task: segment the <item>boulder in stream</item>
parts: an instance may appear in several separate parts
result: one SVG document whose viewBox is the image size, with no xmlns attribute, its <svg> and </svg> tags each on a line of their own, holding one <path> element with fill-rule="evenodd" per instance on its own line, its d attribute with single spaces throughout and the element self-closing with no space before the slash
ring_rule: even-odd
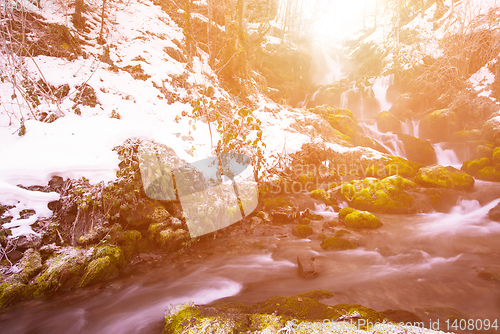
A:
<svg viewBox="0 0 500 334">
<path fill-rule="evenodd" d="M 315 257 L 305 256 L 301 255 L 297 256 L 297 261 L 299 273 L 301 277 L 308 278 L 317 276 L 320 270 L 320 263 L 319 259 Z"/>
<path fill-rule="evenodd" d="M 448 188 L 459 190 L 472 190 L 475 182 L 472 176 L 451 166 L 447 166 L 435 165 L 437 166 L 424 167 L 419 170 L 414 180 L 418 184 L 425 187 Z"/>
<path fill-rule="evenodd" d="M 408 160 L 417 162 L 423 165 L 431 165 L 437 163 L 437 158 L 435 150 L 429 140 L 425 140 L 417 138 L 407 134 L 403 134 L 399 133 L 398 137 L 403 143 Z"/>
<path fill-rule="evenodd" d="M 495 221 L 500 222 L 500 203 L 499 203 L 488 212 L 488 218 L 491 220 Z"/>
</svg>

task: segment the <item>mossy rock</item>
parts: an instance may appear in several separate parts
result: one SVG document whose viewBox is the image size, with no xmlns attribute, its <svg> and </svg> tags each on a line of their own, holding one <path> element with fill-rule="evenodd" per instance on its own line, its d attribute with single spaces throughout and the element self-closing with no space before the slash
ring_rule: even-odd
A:
<svg viewBox="0 0 500 334">
<path fill-rule="evenodd" d="M 407 134 L 398 134 L 398 138 L 403 142 L 406 154 L 407 159 L 418 163 L 424 165 L 431 165 L 437 163 L 437 158 L 435 150 L 430 141 L 417 138 Z"/>
<path fill-rule="evenodd" d="M 313 229 L 311 226 L 307 225 L 297 225 L 292 228 L 292 234 L 300 238 L 306 238 L 311 235 L 313 234 Z"/>
<path fill-rule="evenodd" d="M 340 195 L 347 200 L 350 206 L 355 209 L 385 213 L 413 213 L 417 209 L 413 206 L 414 198 L 405 191 L 417 186 L 413 182 L 397 175 L 380 180 L 370 177 L 363 180 L 354 180 L 343 185 L 340 190 Z"/>
<path fill-rule="evenodd" d="M 352 241 L 338 237 L 334 236 L 335 237 L 329 237 L 323 240 L 322 244 L 321 242 L 321 247 L 326 250 L 342 250 L 355 249 L 356 247 Z"/>
<path fill-rule="evenodd" d="M 328 117 L 329 124 L 335 129 L 339 131 L 343 134 L 351 138 L 357 137 L 359 130 L 355 120 L 352 117 L 339 113 L 338 114 L 330 115 Z"/>
<path fill-rule="evenodd" d="M 421 138 L 429 139 L 436 142 L 449 141 L 452 137 L 453 133 L 459 130 L 459 124 L 457 116 L 454 112 L 448 109 L 444 109 L 440 110 L 436 110 L 422 118 L 419 124 L 419 130 Z"/>
<path fill-rule="evenodd" d="M 488 157 L 483 157 L 483 158 L 472 160 L 474 161 L 465 161 L 462 165 L 461 170 L 471 175 L 476 175 L 478 171 L 488 166 L 491 166 L 491 161 Z"/>
<path fill-rule="evenodd" d="M 488 166 L 486 166 L 477 172 L 476 177 L 479 179 L 489 181 L 500 182 L 500 171 L 498 167 Z"/>
<path fill-rule="evenodd" d="M 389 156 L 388 158 L 384 158 L 381 164 L 374 164 L 366 168 L 364 172 L 366 176 L 373 177 L 385 177 L 395 175 L 399 175 L 406 178 L 410 178 L 415 176 L 418 170 L 422 165 L 416 162 L 405 159 L 401 157 L 393 156 Z"/>
<path fill-rule="evenodd" d="M 471 130 L 467 130 L 457 131 L 452 134 L 452 140 L 458 142 L 463 142 L 465 143 L 480 140 L 482 136 L 481 137 L 481 132 L 477 129 L 473 129 Z"/>
<path fill-rule="evenodd" d="M 381 111 L 375 115 L 378 130 L 382 132 L 391 132 L 396 133 L 401 132 L 401 121 L 393 114 L 388 111 Z"/>
<path fill-rule="evenodd" d="M 125 262 L 125 258 L 122 249 L 118 246 L 102 245 L 95 248 L 93 253 L 94 257 L 95 258 L 99 258 L 108 256 L 110 259 L 112 264 L 116 266 L 117 268 L 121 268 L 124 266 Z"/>
<path fill-rule="evenodd" d="M 344 222 L 345 226 L 349 228 L 370 229 L 374 229 L 383 226 L 382 222 L 374 215 L 366 211 L 356 211 L 349 214 L 345 217 Z"/>
<path fill-rule="evenodd" d="M 315 199 L 320 200 L 326 203 L 329 203 L 330 197 L 329 193 L 326 191 L 322 189 L 316 189 L 310 192 L 310 196 Z"/>
<path fill-rule="evenodd" d="M 280 316 L 293 317 L 291 318 L 302 320 L 313 320 L 336 319 L 340 314 L 340 312 L 318 301 L 320 300 L 329 298 L 333 298 L 334 294 L 328 291 L 320 290 L 314 290 L 312 291 L 287 297 L 273 297 L 267 300 L 257 308 L 257 313 L 274 314 Z"/>
<path fill-rule="evenodd" d="M 189 233 L 183 229 L 174 229 L 163 223 L 164 224 L 151 224 L 148 230 L 149 234 L 149 238 L 160 247 L 166 251 L 171 252 L 179 250 L 190 238 Z"/>
<path fill-rule="evenodd" d="M 493 151 L 492 156 L 492 161 L 493 165 L 499 165 L 500 163 L 500 147 L 496 147 Z"/>
<path fill-rule="evenodd" d="M 29 289 L 27 285 L 15 282 L 17 283 L 0 283 L 0 309 L 4 308 L 10 305 L 25 299 L 31 298 L 31 289 Z"/>
<path fill-rule="evenodd" d="M 138 250 L 138 246 L 140 241 L 142 238 L 142 233 L 137 230 L 128 230 L 123 232 L 122 237 L 120 240 L 120 245 L 122 249 L 125 260 L 129 260 Z"/>
<path fill-rule="evenodd" d="M 105 257 L 100 257 L 90 262 L 86 268 L 84 274 L 81 279 L 79 286 L 84 286 L 98 282 L 110 279 L 118 276 L 119 272 L 118 268 L 113 264 L 113 261 L 110 256 L 103 256 Z"/>
<path fill-rule="evenodd" d="M 457 169 L 451 166 L 442 166 L 438 165 L 436 166 L 424 167 L 419 170 L 414 180 L 418 184 L 425 187 L 448 188 L 459 190 L 471 190 L 474 186 L 474 178 L 468 174 Z"/>
<path fill-rule="evenodd" d="M 355 209 L 350 207 L 345 207 L 339 210 L 339 220 L 342 221 L 344 220 L 347 215 L 358 210 Z"/>
<path fill-rule="evenodd" d="M 44 264 L 45 268 L 39 276 L 34 280 L 38 285 L 40 294 L 45 289 L 57 290 L 62 287 L 71 288 L 75 288 L 78 284 L 77 280 L 79 279 L 84 270 L 87 260 L 85 256 L 82 253 L 80 249 L 74 248 L 67 254 L 56 255 L 48 259 Z"/>
<path fill-rule="evenodd" d="M 11 276 L 11 280 L 16 282 L 25 284 L 29 282 L 30 278 L 34 276 L 39 273 L 42 268 L 42 259 L 40 253 L 36 250 L 31 248 L 25 251 L 22 258 L 17 265 L 21 270 L 17 273 L 16 273 Z"/>
</svg>

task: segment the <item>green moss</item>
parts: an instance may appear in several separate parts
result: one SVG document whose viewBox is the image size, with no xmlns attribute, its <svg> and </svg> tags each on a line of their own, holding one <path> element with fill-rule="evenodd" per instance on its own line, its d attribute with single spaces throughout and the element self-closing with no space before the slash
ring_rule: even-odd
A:
<svg viewBox="0 0 500 334">
<path fill-rule="evenodd" d="M 414 162 L 409 161 L 403 158 L 394 156 L 390 156 L 390 160 L 386 162 L 385 169 L 385 174 L 388 176 L 396 175 L 400 175 L 404 177 L 411 177 L 415 176 L 418 170 L 421 166 L 421 164 Z"/>
<path fill-rule="evenodd" d="M 342 186 L 340 194 L 348 201 L 350 206 L 356 209 L 376 212 L 393 213 L 402 213 L 415 212 L 413 205 L 414 199 L 405 191 L 416 187 L 415 183 L 398 175 L 395 175 L 381 180 L 369 177 L 363 180 L 354 180 Z M 340 219 L 345 216 L 339 214 Z"/>
<path fill-rule="evenodd" d="M 347 215 L 351 213 L 356 211 L 356 209 L 350 207 L 346 207 L 339 210 L 339 220 L 343 221 Z"/>
<path fill-rule="evenodd" d="M 313 229 L 311 226 L 307 225 L 295 225 L 292 229 L 292 234 L 300 238 L 306 238 L 311 235 L 313 234 Z"/>
<path fill-rule="evenodd" d="M 128 230 L 123 232 L 121 240 L 120 239 L 120 244 L 122 249 L 125 260 L 129 260 L 138 250 L 138 246 L 141 239 L 142 239 L 142 235 L 139 231 L 135 230 Z"/>
<path fill-rule="evenodd" d="M 2 283 L 0 286 L 0 309 L 1 309 L 9 305 L 19 301 L 23 299 L 24 292 L 26 285 L 19 283 L 11 283 L 13 284 L 6 283 Z"/>
<path fill-rule="evenodd" d="M 476 159 L 472 161 L 465 161 L 462 165 L 461 170 L 469 174 L 474 175 L 480 170 L 488 166 L 491 166 L 491 161 L 490 159 L 485 157 L 485 158 Z"/>
<path fill-rule="evenodd" d="M 500 147 L 496 147 L 493 151 L 492 160 L 492 162 L 495 166 L 496 165 L 500 164 Z"/>
<path fill-rule="evenodd" d="M 500 172 L 498 168 L 496 167 L 491 166 L 487 166 L 478 171 L 476 176 L 477 178 L 482 180 L 500 182 Z"/>
<path fill-rule="evenodd" d="M 49 289 L 56 290 L 60 288 L 64 285 L 70 288 L 76 287 L 77 283 L 74 279 L 80 277 L 84 269 L 86 263 L 86 259 L 79 249 L 72 249 L 69 254 L 63 254 L 54 256 L 48 259 L 45 264 L 45 268 L 39 276 L 35 280 L 38 285 L 38 293 L 42 293 L 44 290 Z"/>
<path fill-rule="evenodd" d="M 474 186 L 474 179 L 466 173 L 458 170 L 451 166 L 444 167 L 444 166 L 437 165 L 437 166 L 426 167 L 420 169 L 414 179 L 416 183 L 425 187 L 449 188 L 459 190 L 471 190 Z"/>
<path fill-rule="evenodd" d="M 122 249 L 118 246 L 101 245 L 101 246 L 96 247 L 94 250 L 94 256 L 95 258 L 99 258 L 108 256 L 110 259 L 112 264 L 119 268 L 123 267 L 125 263 L 125 258 Z"/>
<path fill-rule="evenodd" d="M 345 217 L 344 223 L 346 227 L 353 228 L 366 228 L 371 229 L 378 228 L 383 226 L 382 222 L 374 215 L 366 211 L 356 211 L 349 214 Z"/>
<path fill-rule="evenodd" d="M 326 250 L 330 249 L 337 250 L 344 250 L 353 249 L 357 247 L 349 240 L 333 236 L 335 237 L 329 237 L 324 240 L 321 244 L 321 247 Z"/>
<path fill-rule="evenodd" d="M 165 319 L 166 324 L 163 331 L 164 334 L 169 334 L 184 333 L 183 329 L 187 326 L 186 325 L 202 317 L 201 313 L 195 308 L 194 304 L 190 303 L 179 305 L 172 310 L 168 313 Z"/>
<path fill-rule="evenodd" d="M 86 268 L 85 272 L 80 281 L 79 286 L 84 286 L 101 281 L 116 277 L 119 272 L 117 267 L 113 263 L 113 261 L 110 256 L 103 256 L 105 257 L 100 257 L 90 262 Z"/>
<path fill-rule="evenodd" d="M 315 199 L 320 200 L 326 203 L 329 202 L 330 196 L 325 190 L 321 189 L 317 189 L 310 192 L 310 196 Z"/>
<path fill-rule="evenodd" d="M 17 273 L 11 276 L 11 280 L 17 282 L 25 284 L 28 283 L 29 279 L 38 273 L 42 268 L 42 260 L 39 252 L 31 248 L 25 251 L 22 258 L 17 265 L 21 270 Z"/>
<path fill-rule="evenodd" d="M 315 320 L 334 319 L 338 317 L 340 313 L 336 310 L 318 301 L 318 299 L 330 298 L 334 295 L 330 293 L 326 294 L 324 291 L 320 291 L 290 296 L 288 297 L 274 297 L 269 299 L 258 308 L 259 313 L 273 314 L 301 320 Z"/>
</svg>

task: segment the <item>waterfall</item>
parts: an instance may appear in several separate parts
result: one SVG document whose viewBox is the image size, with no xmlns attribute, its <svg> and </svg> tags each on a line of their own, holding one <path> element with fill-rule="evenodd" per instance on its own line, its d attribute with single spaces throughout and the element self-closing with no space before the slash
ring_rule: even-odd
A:
<svg viewBox="0 0 500 334">
<path fill-rule="evenodd" d="M 406 119 L 405 122 L 401 122 L 401 129 L 403 134 L 406 134 L 419 138 L 419 124 L 420 120 L 416 120 Z"/>
<path fill-rule="evenodd" d="M 340 108 L 348 108 L 348 95 L 347 91 L 343 91 L 340 98 Z"/>
<path fill-rule="evenodd" d="M 446 143 L 436 143 L 438 144 L 433 144 L 433 146 L 435 150 L 437 158 L 437 164 L 445 166 L 451 165 L 452 166 L 460 168 L 461 164 L 461 162 L 453 149 L 447 149 L 444 147 Z"/>
<path fill-rule="evenodd" d="M 319 45 L 314 42 L 312 49 L 313 58 L 312 71 L 312 81 L 319 85 L 327 85 L 339 80 L 344 77 L 342 70 L 342 66 L 340 64 L 338 55 L 335 55 L 335 60 L 332 58 L 323 45 Z"/>
<path fill-rule="evenodd" d="M 397 135 L 392 133 L 384 133 L 379 131 L 376 124 L 359 123 L 366 135 L 370 136 L 389 152 L 391 155 L 405 158 L 406 154 L 404 149 L 404 145 Z"/>
<path fill-rule="evenodd" d="M 380 110 L 378 111 L 388 111 L 392 105 L 392 103 L 388 102 L 386 98 L 387 92 L 388 87 L 393 84 L 394 78 L 393 73 L 392 75 L 381 77 L 376 78 L 374 82 L 372 87 L 375 97 L 379 104 Z"/>
</svg>

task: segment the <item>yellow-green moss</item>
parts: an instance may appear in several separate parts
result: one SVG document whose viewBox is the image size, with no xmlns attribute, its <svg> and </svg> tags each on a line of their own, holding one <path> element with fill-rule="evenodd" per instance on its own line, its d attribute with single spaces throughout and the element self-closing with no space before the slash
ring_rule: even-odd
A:
<svg viewBox="0 0 500 334">
<path fill-rule="evenodd" d="M 349 214 L 345 217 L 344 222 L 345 226 L 351 228 L 365 228 L 372 229 L 381 227 L 383 225 L 381 221 L 374 215 L 366 211 L 356 211 Z"/>
<path fill-rule="evenodd" d="M 496 165 L 500 164 L 500 147 L 496 147 L 493 152 L 492 158 L 492 162 L 495 166 Z"/>
<path fill-rule="evenodd" d="M 347 215 L 357 210 L 355 209 L 350 207 L 346 207 L 339 210 L 339 220 L 343 221 Z"/>
<path fill-rule="evenodd" d="M 99 258 L 109 256 L 110 259 L 112 264 L 119 268 L 124 266 L 125 262 L 125 258 L 122 249 L 118 246 L 101 245 L 101 246 L 96 247 L 94 250 L 94 256 L 95 258 Z"/>
<path fill-rule="evenodd" d="M 310 196 L 315 199 L 320 200 L 326 203 L 329 202 L 330 196 L 325 190 L 321 189 L 315 189 L 310 192 Z"/>
<path fill-rule="evenodd" d="M 275 197 L 277 198 L 269 199 L 264 201 L 264 206 L 265 210 L 271 210 L 279 208 L 284 208 L 292 206 L 292 203 L 287 199 L 280 197 Z"/>
<path fill-rule="evenodd" d="M 79 286 L 83 286 L 116 277 L 119 272 L 117 267 L 113 263 L 113 261 L 110 256 L 103 256 L 105 257 L 100 257 L 90 262 L 86 268 L 85 272 L 80 281 Z"/>
<path fill-rule="evenodd" d="M 295 225 L 292 229 L 292 234 L 300 238 L 306 238 L 311 235 L 313 234 L 313 229 L 311 226 L 307 225 Z"/>
<path fill-rule="evenodd" d="M 487 166 L 478 171 L 476 175 L 478 179 L 489 181 L 491 181 L 500 182 L 500 172 L 498 168 L 496 167 L 491 166 Z"/>
<path fill-rule="evenodd" d="M 45 268 L 39 276 L 35 280 L 38 285 L 38 290 L 40 293 L 44 290 L 49 289 L 56 290 L 65 285 L 71 288 L 78 286 L 78 280 L 84 269 L 86 262 L 86 258 L 79 249 L 72 249 L 69 254 L 62 254 L 54 256 L 48 259 L 45 264 Z"/>
<path fill-rule="evenodd" d="M 321 247 L 326 250 L 330 249 L 337 250 L 344 250 L 353 249 L 357 247 L 349 240 L 334 236 L 335 237 L 329 237 L 323 240 L 322 244 L 321 242 Z"/>
<path fill-rule="evenodd" d="M 16 273 L 11 276 L 11 280 L 17 282 L 25 284 L 28 283 L 29 279 L 38 273 L 42 268 L 42 260 L 40 254 L 37 250 L 30 248 L 24 252 L 22 259 L 19 262 L 17 266 L 21 269 L 20 272 Z"/>
<path fill-rule="evenodd" d="M 474 179 L 470 175 L 451 166 L 442 166 L 438 165 L 422 168 L 420 169 L 414 179 L 416 183 L 425 187 L 448 188 L 460 190 L 471 190 L 474 186 Z"/>
<path fill-rule="evenodd" d="M 476 159 L 472 161 L 465 161 L 462 165 L 461 170 L 469 174 L 474 175 L 480 170 L 488 166 L 491 166 L 491 161 L 489 158 L 483 157 L 485 158 Z"/>
</svg>

